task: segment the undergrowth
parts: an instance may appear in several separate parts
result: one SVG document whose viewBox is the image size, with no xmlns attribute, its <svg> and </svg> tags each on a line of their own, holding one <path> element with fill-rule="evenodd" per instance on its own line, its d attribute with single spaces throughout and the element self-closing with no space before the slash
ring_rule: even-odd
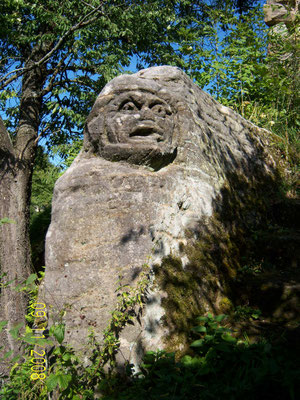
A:
<svg viewBox="0 0 300 400">
<path fill-rule="evenodd" d="M 149 352 L 145 355 L 143 362 L 140 366 L 141 372 L 130 376 L 129 384 L 120 391 L 104 396 L 104 400 L 141 400 L 146 398 L 150 400 L 165 399 L 175 400 L 196 399 L 290 399 L 296 399 L 299 388 L 298 380 L 300 371 L 296 369 L 297 363 L 297 357 L 293 350 L 283 344 L 273 345 L 265 341 L 251 345 L 248 340 L 237 339 L 231 330 L 221 325 L 221 321 L 227 319 L 225 315 L 213 316 L 209 314 L 195 319 L 199 323 L 192 328 L 191 337 L 190 352 L 180 360 L 176 360 L 174 353 L 167 353 L 163 351 Z"/>
<path fill-rule="evenodd" d="M 93 350 L 88 367 L 79 359 L 72 348 L 63 344 L 64 338 L 64 327 L 62 323 L 53 325 L 48 333 L 44 330 L 44 338 L 32 340 L 32 330 L 28 325 L 36 323 L 29 319 L 25 334 L 20 334 L 20 325 L 10 332 L 14 338 L 26 344 L 24 358 L 14 359 L 7 381 L 0 390 L 1 399 L 6 400 L 22 399 L 37 400 L 65 399 L 84 400 L 100 398 L 104 400 L 148 400 L 168 399 L 172 400 L 221 399 L 279 399 L 296 400 L 299 392 L 299 371 L 297 352 L 285 342 L 274 344 L 264 340 L 254 344 L 249 342 L 246 332 L 242 339 L 228 327 L 229 318 L 225 315 L 214 316 L 210 314 L 196 318 L 196 323 L 190 333 L 190 349 L 179 361 L 174 354 L 163 351 L 151 351 L 146 353 L 141 364 L 136 366 L 128 364 L 122 376 L 114 371 L 115 361 L 114 357 L 119 347 L 118 333 L 124 324 L 133 318 L 137 306 L 142 307 L 144 293 L 147 288 L 147 277 L 143 275 L 137 287 L 133 289 L 121 285 L 117 288 L 121 291 L 117 308 L 113 313 L 107 329 L 104 333 L 104 344 L 99 345 L 91 332 L 88 343 Z M 41 380 L 31 371 L 33 350 L 37 350 L 46 358 L 47 373 Z M 33 297 L 30 305 L 33 318 L 41 316 L 34 308 L 36 300 L 36 276 L 32 276 L 17 290 L 30 290 Z M 250 308 L 240 308 L 235 311 L 242 318 L 259 318 L 259 314 Z M 107 363 L 111 368 L 104 368 Z M 0 327 L 6 326 L 4 321 Z M 38 350 L 44 347 L 46 351 Z"/>
<path fill-rule="evenodd" d="M 63 322 L 53 324 L 49 330 L 47 324 L 47 314 L 44 310 L 43 303 L 37 302 L 38 285 L 42 277 L 38 278 L 36 274 L 32 274 L 24 283 L 13 288 L 18 291 L 26 291 L 30 297 L 25 329 L 21 322 L 8 332 L 14 340 L 18 341 L 23 349 L 23 356 L 16 356 L 11 359 L 11 368 L 8 376 L 1 376 L 3 385 L 0 390 L 0 396 L 2 400 L 25 399 L 39 400 L 62 399 L 86 400 L 95 398 L 95 392 L 105 384 L 106 388 L 110 388 L 114 378 L 115 357 L 120 346 L 119 335 L 121 331 L 127 323 L 137 316 L 143 306 L 144 298 L 149 282 L 146 265 L 135 287 L 120 284 L 117 289 L 118 293 L 118 301 L 107 327 L 103 333 L 103 341 L 101 345 L 96 341 L 94 334 L 91 330 L 87 343 L 91 354 L 88 363 L 82 361 L 71 347 L 64 344 L 65 326 Z M 12 352 L 8 351 L 4 355 L 2 361 L 7 360 L 12 356 Z M 0 333 L 6 326 L 8 321 L 0 321 Z M 0 284 L 3 289 L 14 283 L 11 281 Z M 3 281 L 5 276 L 0 277 Z"/>
</svg>

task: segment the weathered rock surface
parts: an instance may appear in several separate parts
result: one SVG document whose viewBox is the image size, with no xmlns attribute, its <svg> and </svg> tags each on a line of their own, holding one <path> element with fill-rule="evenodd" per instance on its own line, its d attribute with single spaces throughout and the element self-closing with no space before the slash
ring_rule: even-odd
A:
<svg viewBox="0 0 300 400">
<path fill-rule="evenodd" d="M 264 19 L 267 25 L 271 27 L 280 23 L 283 22 L 286 24 L 288 24 L 294 21 L 299 9 L 299 0 L 268 0 L 264 6 Z"/>
<path fill-rule="evenodd" d="M 258 223 L 262 217 L 247 206 L 252 202 L 261 201 L 261 192 L 271 190 L 273 177 L 272 160 L 265 161 L 263 145 L 263 132 L 231 110 L 221 105 L 198 87 L 180 69 L 165 66 L 146 69 L 132 75 L 122 75 L 112 80 L 99 95 L 86 124 L 84 149 L 67 171 L 56 183 L 53 200 L 52 219 L 46 242 L 46 270 L 43 291 L 44 300 L 53 319 L 60 310 L 65 309 L 66 341 L 86 353 L 88 329 L 92 326 L 99 341 L 117 301 L 116 287 L 119 276 L 123 276 L 123 283 L 135 284 L 144 263 L 155 266 L 157 272 L 164 272 L 166 256 L 176 258 L 180 275 L 192 276 L 197 285 L 196 290 L 194 281 L 188 288 L 182 282 L 182 300 L 190 304 L 189 309 L 196 303 L 204 310 L 221 308 L 224 292 L 224 282 L 214 270 L 210 279 L 202 272 L 209 266 L 216 248 L 226 247 L 226 239 L 233 233 L 239 237 L 238 221 L 247 226 Z M 121 351 L 125 358 L 137 362 L 146 348 L 161 348 L 167 346 L 165 339 L 175 334 L 176 328 L 168 316 L 165 300 L 170 297 L 169 286 L 157 278 L 151 285 L 142 318 L 124 329 L 121 335 Z M 184 250 L 201 238 L 204 230 L 212 232 L 215 238 L 214 244 L 200 254 L 206 255 L 197 274 L 191 275 L 191 254 Z M 234 274 L 234 265 L 228 267 L 227 275 Z M 216 212 L 219 218 L 216 224 Z M 178 344 L 172 348 L 181 348 Z"/>
</svg>

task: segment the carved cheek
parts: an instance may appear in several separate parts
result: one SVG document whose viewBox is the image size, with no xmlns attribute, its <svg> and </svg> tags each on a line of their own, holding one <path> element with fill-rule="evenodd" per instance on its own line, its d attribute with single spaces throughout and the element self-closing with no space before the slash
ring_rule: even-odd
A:
<svg viewBox="0 0 300 400">
<path fill-rule="evenodd" d="M 164 133 L 164 137 L 168 137 L 172 136 L 174 124 L 173 122 L 173 118 L 169 117 L 168 117 L 164 119 L 160 119 L 158 122 L 157 120 L 157 124 L 159 127 Z"/>
</svg>

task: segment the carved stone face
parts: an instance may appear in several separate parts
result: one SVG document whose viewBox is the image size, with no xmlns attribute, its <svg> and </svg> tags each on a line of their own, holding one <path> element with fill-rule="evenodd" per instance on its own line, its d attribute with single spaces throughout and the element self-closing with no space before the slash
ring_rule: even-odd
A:
<svg viewBox="0 0 300 400">
<path fill-rule="evenodd" d="M 170 162 L 176 157 L 176 147 L 172 143 L 174 127 L 174 111 L 172 107 L 162 96 L 144 88 L 136 86 L 135 88 L 125 90 L 116 88 L 114 91 L 105 92 L 100 95 L 90 116 L 87 124 L 86 135 L 89 142 L 93 144 L 96 153 L 105 158 L 112 161 L 117 161 L 124 160 L 134 164 L 145 165 L 158 169 Z"/>
<path fill-rule="evenodd" d="M 119 94 L 107 107 L 106 124 L 105 122 L 108 142 L 113 143 L 127 143 L 134 147 L 140 147 L 155 148 L 160 147 L 165 143 L 171 143 L 174 125 L 173 118 L 173 114 L 170 106 L 161 98 L 149 92 L 132 91 Z"/>
</svg>

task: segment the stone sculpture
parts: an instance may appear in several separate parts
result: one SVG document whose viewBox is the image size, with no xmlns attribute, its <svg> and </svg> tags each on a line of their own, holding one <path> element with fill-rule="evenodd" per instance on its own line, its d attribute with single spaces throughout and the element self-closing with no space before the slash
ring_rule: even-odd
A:
<svg viewBox="0 0 300 400">
<path fill-rule="evenodd" d="M 117 89 L 114 93 L 106 96 L 105 94 L 98 100 L 88 120 L 86 135 L 87 143 L 91 144 L 95 153 L 111 161 L 125 160 L 131 163 L 148 165 L 157 168 L 172 159 L 176 147 L 172 144 L 174 124 L 174 111 L 171 100 L 167 94 L 156 90 L 141 82 L 138 87 L 134 90 L 134 84 L 130 90 L 130 83 L 133 77 L 128 77 L 126 86 Z"/>
<path fill-rule="evenodd" d="M 215 269 L 208 278 L 203 272 L 211 262 L 204 260 L 195 276 L 191 271 L 191 253 L 183 251 L 202 237 L 204 230 L 211 229 L 217 239 L 213 246 L 226 247 L 225 232 L 239 234 L 237 222 L 240 218 L 245 226 L 261 218 L 245 206 L 251 196 L 251 201 L 260 197 L 259 185 L 266 189 L 266 182 L 272 181 L 272 162 L 265 162 L 263 154 L 263 132 L 230 109 L 221 105 L 198 87 L 179 68 L 165 66 L 149 68 L 132 75 L 122 75 L 112 80 L 99 95 L 86 123 L 84 148 L 72 165 L 56 183 L 53 200 L 52 219 L 46 241 L 46 271 L 42 294 L 53 322 L 60 310 L 65 309 L 66 341 L 83 353 L 87 352 L 86 340 L 89 328 L 93 327 L 99 342 L 117 301 L 116 287 L 119 275 L 123 275 L 123 282 L 134 285 L 145 263 L 156 268 L 158 274 L 151 273 L 151 282 L 142 316 L 139 321 L 125 328 L 121 335 L 121 352 L 125 359 L 138 363 L 145 348 L 163 348 L 173 343 L 173 350 L 181 347 L 173 341 L 179 324 L 173 321 L 165 304 L 170 299 L 169 280 L 164 286 L 157 276 L 165 271 L 164 260 L 174 258 L 179 266 L 173 275 L 183 277 L 181 282 L 187 282 L 186 276 L 192 277 L 189 283 L 183 284 L 179 308 L 186 302 L 188 309 L 182 310 L 183 320 L 190 310 L 221 309 L 225 284 Z M 225 215 L 215 224 L 215 214 Z M 206 256 L 212 259 L 211 252 L 205 251 Z M 255 174 L 260 178 L 256 186 Z M 236 189 L 236 184 L 240 181 L 242 186 Z M 228 274 L 234 273 L 228 266 Z"/>
</svg>

